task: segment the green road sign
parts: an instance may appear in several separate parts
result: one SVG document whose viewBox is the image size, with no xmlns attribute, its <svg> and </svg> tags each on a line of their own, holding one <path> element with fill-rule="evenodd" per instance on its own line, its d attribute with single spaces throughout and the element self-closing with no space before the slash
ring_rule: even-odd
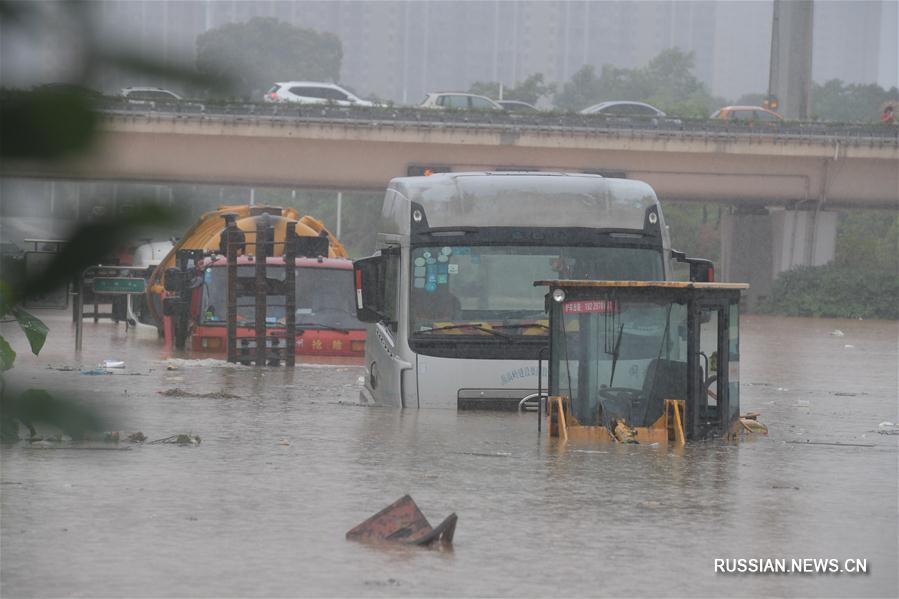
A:
<svg viewBox="0 0 899 599">
<path fill-rule="evenodd" d="M 102 294 L 139 294 L 146 292 L 146 281 L 142 278 L 111 277 L 93 278 L 93 289 L 95 293 Z"/>
</svg>

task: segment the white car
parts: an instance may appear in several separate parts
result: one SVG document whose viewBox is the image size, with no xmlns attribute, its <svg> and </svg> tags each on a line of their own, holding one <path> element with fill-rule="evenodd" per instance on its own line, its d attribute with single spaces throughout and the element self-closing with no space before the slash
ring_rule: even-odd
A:
<svg viewBox="0 0 899 599">
<path fill-rule="evenodd" d="M 502 111 L 503 107 L 487 97 L 473 94 L 448 92 L 428 93 L 420 106 L 422 108 L 445 109 L 480 110 L 489 110 Z"/>
<path fill-rule="evenodd" d="M 370 107 L 375 105 L 371 102 L 359 98 L 350 92 L 335 84 L 318 82 L 293 81 L 277 82 L 264 94 L 264 101 L 271 103 L 281 103 L 285 102 L 305 104 L 333 104 L 341 106 L 361 106 Z"/>
</svg>

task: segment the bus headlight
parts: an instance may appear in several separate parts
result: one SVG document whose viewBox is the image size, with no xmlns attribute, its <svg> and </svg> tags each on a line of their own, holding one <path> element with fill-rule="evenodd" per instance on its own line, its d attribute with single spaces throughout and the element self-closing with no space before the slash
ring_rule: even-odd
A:
<svg viewBox="0 0 899 599">
<path fill-rule="evenodd" d="M 565 300 L 566 295 L 563 289 L 557 288 L 553 290 L 552 295 L 553 300 L 557 302 L 561 302 Z"/>
</svg>

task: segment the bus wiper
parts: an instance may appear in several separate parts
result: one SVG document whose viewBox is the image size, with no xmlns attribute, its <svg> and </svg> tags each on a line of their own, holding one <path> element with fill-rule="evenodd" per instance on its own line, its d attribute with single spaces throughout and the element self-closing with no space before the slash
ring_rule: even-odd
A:
<svg viewBox="0 0 899 599">
<path fill-rule="evenodd" d="M 616 368 L 619 355 L 620 346 L 623 334 L 624 323 L 622 323 L 619 329 L 615 343 L 613 353 L 613 361 L 612 361 L 610 378 L 609 387 L 612 387 Z"/>
<path fill-rule="evenodd" d="M 511 340 L 510 336 L 504 333 L 494 330 L 479 323 L 467 323 L 463 324 L 456 324 L 427 329 L 418 332 L 424 333 L 458 329 L 471 328 L 497 336 L 507 340 Z"/>
<path fill-rule="evenodd" d="M 343 334 L 348 334 L 349 332 L 347 329 L 330 325 L 323 324 L 319 323 L 298 323 L 295 325 L 297 330 L 303 330 L 315 328 L 315 329 L 330 330 L 339 332 Z"/>
<path fill-rule="evenodd" d="M 542 323 L 519 323 L 517 324 L 511 324 L 491 325 L 493 329 L 520 328 L 528 328 L 535 327 L 544 329 L 549 330 L 550 327 Z"/>
</svg>

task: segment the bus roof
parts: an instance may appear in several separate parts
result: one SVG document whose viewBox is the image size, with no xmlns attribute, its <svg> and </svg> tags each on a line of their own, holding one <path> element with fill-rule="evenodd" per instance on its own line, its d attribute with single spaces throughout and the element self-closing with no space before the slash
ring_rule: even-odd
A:
<svg viewBox="0 0 899 599">
<path fill-rule="evenodd" d="M 408 233 L 408 210 L 412 201 L 421 204 L 430 227 L 476 226 L 543 227 L 580 227 L 643 230 L 647 209 L 658 204 L 656 194 L 648 184 L 635 180 L 607 178 L 590 174 L 551 172 L 466 172 L 462 173 L 440 173 L 425 177 L 395 177 L 390 183 L 384 206 L 382 232 Z"/>
</svg>

